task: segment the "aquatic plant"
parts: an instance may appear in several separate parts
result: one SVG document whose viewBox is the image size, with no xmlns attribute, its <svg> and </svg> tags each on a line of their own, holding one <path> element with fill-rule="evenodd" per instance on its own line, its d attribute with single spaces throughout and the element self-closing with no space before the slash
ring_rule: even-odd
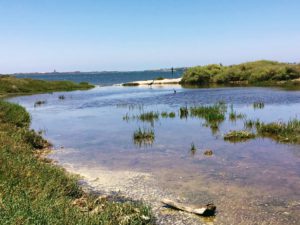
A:
<svg viewBox="0 0 300 225">
<path fill-rule="evenodd" d="M 247 140 L 255 138 L 256 136 L 255 134 L 247 131 L 241 130 L 243 131 L 231 131 L 224 135 L 224 139 L 225 141 L 236 142 L 247 141 Z"/>
<path fill-rule="evenodd" d="M 246 117 L 246 115 L 241 113 L 238 113 L 234 111 L 231 111 L 229 114 L 229 119 L 232 121 L 236 121 L 238 119 L 242 119 Z"/>
<path fill-rule="evenodd" d="M 152 112 L 141 113 L 137 118 L 142 121 L 151 122 L 152 122 L 159 119 L 159 114 L 160 113 L 156 112 L 150 111 Z"/>
<path fill-rule="evenodd" d="M 58 99 L 59 97 L 59 100 L 64 100 L 65 98 L 65 96 L 63 95 L 59 95 Z"/>
<path fill-rule="evenodd" d="M 161 115 L 162 118 L 175 118 L 176 116 L 177 115 L 173 112 L 167 113 L 169 112 L 162 112 Z"/>
<path fill-rule="evenodd" d="M 168 114 L 169 118 L 175 118 L 176 114 L 173 112 L 171 112 Z"/>
<path fill-rule="evenodd" d="M 127 122 L 130 120 L 130 117 L 128 113 L 127 112 L 125 116 L 123 116 L 123 120 Z"/>
<path fill-rule="evenodd" d="M 197 117 L 205 119 L 208 124 L 215 123 L 219 123 L 225 120 L 225 115 L 227 108 L 227 106 L 225 105 L 219 104 L 215 104 L 213 105 L 209 105 L 195 106 L 190 108 L 191 116 Z"/>
<path fill-rule="evenodd" d="M 256 109 L 261 109 L 265 107 L 263 106 L 265 106 L 263 102 L 254 102 L 253 104 L 253 108 Z"/>
<path fill-rule="evenodd" d="M 163 118 L 167 118 L 168 116 L 168 112 L 161 112 L 161 117 Z"/>
<path fill-rule="evenodd" d="M 287 122 L 287 123 L 283 122 L 279 122 L 265 123 L 261 122 L 258 124 L 256 126 L 257 131 L 260 136 L 265 137 L 269 137 L 280 142 L 283 142 L 300 144 L 300 120 L 296 119 L 292 119 Z"/>
<path fill-rule="evenodd" d="M 45 100 L 39 100 L 34 103 L 34 107 L 36 107 L 40 106 L 47 103 L 46 102 Z"/>
<path fill-rule="evenodd" d="M 155 135 L 153 130 L 152 129 L 148 129 L 142 128 L 144 129 L 139 128 L 139 129 L 135 131 L 133 135 L 133 139 L 135 144 L 140 146 L 145 145 L 150 145 L 154 142 L 155 138 Z"/>
<path fill-rule="evenodd" d="M 164 80 L 165 78 L 160 76 L 158 77 L 156 77 L 155 80 Z"/>
<path fill-rule="evenodd" d="M 187 118 L 189 114 L 189 112 L 187 106 L 183 107 L 180 107 L 180 111 L 179 109 L 180 115 L 181 120 L 183 118 Z"/>
<path fill-rule="evenodd" d="M 244 127 L 247 129 L 251 129 L 258 126 L 260 123 L 259 119 L 255 120 L 248 120 L 244 121 Z"/>
<path fill-rule="evenodd" d="M 190 150 L 193 155 L 195 154 L 197 150 L 195 144 L 193 143 L 191 143 L 191 147 Z"/>
</svg>

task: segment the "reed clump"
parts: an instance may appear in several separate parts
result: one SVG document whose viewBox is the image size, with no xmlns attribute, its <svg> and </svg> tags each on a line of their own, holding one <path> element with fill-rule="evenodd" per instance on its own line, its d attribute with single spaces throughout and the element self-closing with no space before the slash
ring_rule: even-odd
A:
<svg viewBox="0 0 300 225">
<path fill-rule="evenodd" d="M 211 105 L 195 106 L 190 108 L 191 117 L 192 116 L 197 117 L 205 119 L 207 123 L 211 124 L 212 123 L 219 123 L 225 120 L 225 115 L 227 108 L 227 106 L 222 104 L 213 104 L 215 105 Z"/>
<path fill-rule="evenodd" d="M 137 118 L 142 121 L 151 122 L 153 122 L 159 119 L 159 114 L 160 113 L 156 112 L 150 111 L 152 112 L 141 113 Z"/>
<path fill-rule="evenodd" d="M 140 146 L 143 145 L 150 145 L 154 142 L 155 138 L 155 134 L 153 130 L 152 129 L 148 129 L 144 128 L 142 129 L 140 128 L 134 132 L 133 137 L 134 143 Z"/>
<path fill-rule="evenodd" d="M 256 125 L 256 128 L 259 135 L 263 137 L 267 137 L 271 138 L 280 142 L 284 142 L 291 143 L 300 144 L 300 120 L 296 119 L 292 119 L 287 122 L 279 122 L 265 123 L 261 122 Z"/>
<path fill-rule="evenodd" d="M 183 118 L 187 118 L 189 115 L 189 111 L 187 107 L 187 106 L 183 107 L 180 107 L 179 113 L 180 115 L 181 120 Z"/>
</svg>

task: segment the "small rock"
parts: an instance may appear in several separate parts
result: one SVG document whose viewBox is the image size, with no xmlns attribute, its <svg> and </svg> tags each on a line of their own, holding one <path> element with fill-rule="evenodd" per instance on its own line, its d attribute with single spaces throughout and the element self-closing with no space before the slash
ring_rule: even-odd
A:
<svg viewBox="0 0 300 225">
<path fill-rule="evenodd" d="M 209 149 L 208 149 L 204 151 L 204 155 L 208 156 L 212 156 L 213 155 L 213 151 Z"/>
</svg>

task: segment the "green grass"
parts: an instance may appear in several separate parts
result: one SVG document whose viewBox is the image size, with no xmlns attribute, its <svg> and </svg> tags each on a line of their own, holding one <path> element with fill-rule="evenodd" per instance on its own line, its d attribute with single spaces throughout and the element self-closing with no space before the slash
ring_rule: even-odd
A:
<svg viewBox="0 0 300 225">
<path fill-rule="evenodd" d="M 0 95 L 30 94 L 39 93 L 51 92 L 58 91 L 63 91 L 84 90 L 89 89 L 94 87 L 94 86 L 85 82 L 82 82 L 78 84 L 70 81 L 53 81 L 37 80 L 26 78 L 22 79 L 11 76 L 0 76 Z"/>
<path fill-rule="evenodd" d="M 239 142 L 246 141 L 250 139 L 254 139 L 256 137 L 254 133 L 247 131 L 231 131 L 229 132 L 224 135 L 224 139 L 225 141 L 234 142 Z"/>
<path fill-rule="evenodd" d="M 256 125 L 256 128 L 259 135 L 263 137 L 268 137 L 280 142 L 283 142 L 296 144 L 300 144 L 300 120 L 296 119 L 292 119 L 285 123 L 283 122 L 279 122 L 265 123 L 261 122 Z"/>
<path fill-rule="evenodd" d="M 232 83 L 235 84 L 256 84 L 261 83 L 266 85 L 269 84 L 284 84 L 289 81 L 294 81 L 298 83 L 297 79 L 300 78 L 300 64 L 293 64 L 283 63 L 272 61 L 262 60 L 260 61 L 250 62 L 244 63 L 237 65 L 226 66 L 215 64 L 204 66 L 199 66 L 190 68 L 184 72 L 181 83 L 186 84 L 211 84 L 209 83 L 228 84 Z"/>
</svg>

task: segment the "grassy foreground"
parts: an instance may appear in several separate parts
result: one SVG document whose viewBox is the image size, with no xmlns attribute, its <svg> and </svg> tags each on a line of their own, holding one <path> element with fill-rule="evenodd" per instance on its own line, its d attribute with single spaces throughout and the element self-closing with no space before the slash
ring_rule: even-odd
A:
<svg viewBox="0 0 300 225">
<path fill-rule="evenodd" d="M 4 75 L 5 76 L 0 76 L 0 97 L 1 95 L 16 94 L 30 94 L 50 92 L 57 91 L 63 91 L 84 90 L 89 89 L 93 87 L 95 87 L 94 86 L 88 83 L 84 82 L 79 83 L 79 84 L 69 81 L 54 81 L 36 80 L 27 78 L 23 79 L 17 78 L 12 76 Z"/>
<path fill-rule="evenodd" d="M 40 135 L 29 129 L 30 123 L 30 116 L 24 108 L 16 104 L 0 101 L 0 224 L 153 224 L 154 220 L 152 216 L 149 208 L 140 203 L 127 200 L 118 201 L 110 200 L 106 198 L 99 198 L 92 194 L 88 194 L 84 193 L 79 185 L 75 176 L 67 174 L 65 170 L 53 164 L 45 158 L 41 157 L 42 149 L 49 145 Z M 30 91 L 25 93 L 31 93 L 43 89 L 32 86 Z M 0 81 L 2 90 L 6 88 Z M 46 90 L 54 89 L 55 83 L 53 87 L 49 87 Z M 53 82 L 46 82 L 50 85 Z M 61 90 L 65 90 L 62 85 Z"/>
<path fill-rule="evenodd" d="M 250 84 L 273 85 L 295 85 L 300 84 L 300 64 L 290 64 L 277 62 L 273 61 L 263 60 L 259 61 L 244 63 L 237 65 L 225 66 L 217 64 L 213 64 L 205 66 L 198 66 L 190 68 L 184 72 L 182 79 L 182 84 L 198 84 L 198 85 L 215 83 L 220 84 Z"/>
</svg>

